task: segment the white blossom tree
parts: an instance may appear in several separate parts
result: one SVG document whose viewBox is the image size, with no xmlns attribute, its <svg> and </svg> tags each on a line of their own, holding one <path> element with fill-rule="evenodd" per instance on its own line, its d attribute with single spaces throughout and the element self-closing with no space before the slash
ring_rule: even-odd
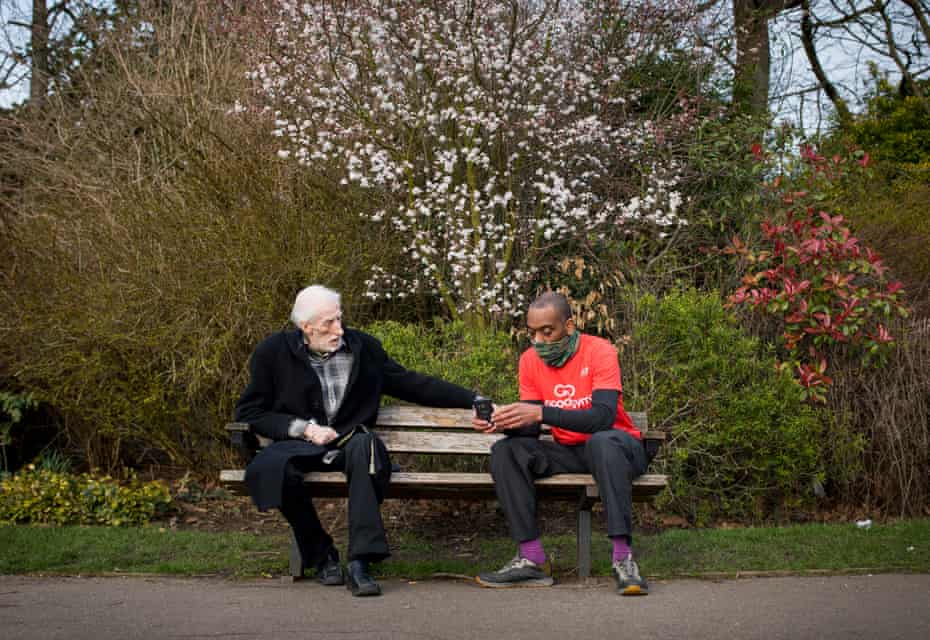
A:
<svg viewBox="0 0 930 640">
<path fill-rule="evenodd" d="M 640 96 L 628 78 L 644 61 L 661 59 L 688 39 L 688 3 L 531 0 L 381 0 L 282 2 L 272 3 L 273 38 L 251 74 L 267 107 L 273 110 L 282 159 L 337 173 L 345 187 L 366 190 L 378 205 L 365 215 L 409 239 L 403 272 L 375 268 L 368 283 L 368 296 L 378 299 L 435 294 L 453 317 L 490 318 L 521 313 L 529 287 L 545 258 L 579 238 L 625 237 L 647 228 L 657 238 L 684 224 L 681 166 L 671 143 L 690 125 L 682 114 L 666 123 L 639 103 Z"/>
</svg>

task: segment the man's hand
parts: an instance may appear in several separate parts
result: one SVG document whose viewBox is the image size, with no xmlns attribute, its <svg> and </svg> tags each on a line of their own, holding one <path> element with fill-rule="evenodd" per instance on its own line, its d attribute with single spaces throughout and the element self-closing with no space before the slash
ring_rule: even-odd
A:
<svg viewBox="0 0 930 640">
<path fill-rule="evenodd" d="M 542 405 L 519 402 L 495 408 L 490 424 L 477 418 L 473 418 L 473 425 L 475 429 L 488 433 L 492 433 L 529 426 L 542 420 Z"/>
<path fill-rule="evenodd" d="M 319 425 L 314 423 L 309 423 L 306 427 L 303 435 L 304 439 L 309 441 L 314 444 L 319 446 L 323 446 L 337 438 L 339 434 L 331 427 Z"/>
<path fill-rule="evenodd" d="M 496 432 L 495 426 L 493 422 L 493 416 L 491 422 L 486 421 L 479 417 L 478 416 L 476 411 L 472 421 L 473 428 L 477 431 L 479 431 L 490 434 Z"/>
</svg>

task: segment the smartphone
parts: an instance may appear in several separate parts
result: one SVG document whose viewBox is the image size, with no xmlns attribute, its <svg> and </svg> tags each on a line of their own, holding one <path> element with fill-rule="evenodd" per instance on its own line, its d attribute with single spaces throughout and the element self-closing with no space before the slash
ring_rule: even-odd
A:
<svg viewBox="0 0 930 640">
<path fill-rule="evenodd" d="M 482 396 L 476 396 L 474 402 L 474 409 L 475 407 L 477 417 L 487 422 L 491 422 L 491 418 L 493 410 L 492 402 L 490 398 L 486 398 Z"/>
</svg>

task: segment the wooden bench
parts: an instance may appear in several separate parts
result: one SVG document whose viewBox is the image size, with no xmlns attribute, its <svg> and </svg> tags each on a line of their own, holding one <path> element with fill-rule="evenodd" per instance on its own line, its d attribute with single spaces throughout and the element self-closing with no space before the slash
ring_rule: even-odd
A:
<svg viewBox="0 0 930 640">
<path fill-rule="evenodd" d="M 472 410 L 430 408 L 418 406 L 396 405 L 380 409 L 376 430 L 394 459 L 399 454 L 418 454 L 434 456 L 490 455 L 490 446 L 505 435 L 476 433 L 471 426 Z M 426 472 L 406 469 L 393 472 L 387 499 L 495 499 L 494 483 L 490 473 Z M 577 510 L 577 548 L 578 576 L 589 577 L 591 570 L 591 509 L 599 499 L 598 487 L 589 474 L 562 474 L 536 481 L 538 498 L 574 502 Z M 247 464 L 261 446 L 267 446 L 271 441 L 254 433 L 248 424 L 233 423 L 226 426 L 234 446 Z M 346 497 L 345 475 L 340 472 L 311 472 L 306 475 L 306 481 L 314 484 L 314 495 L 321 497 Z M 636 479 L 633 486 L 633 500 L 640 502 L 649 501 L 666 487 L 667 476 L 647 473 Z M 629 412 L 632 420 L 643 433 L 647 451 L 655 452 L 665 438 L 664 432 L 648 431 L 646 413 Z M 221 470 L 220 480 L 233 490 L 244 493 L 244 469 Z M 302 577 L 302 565 L 296 545 L 292 540 L 290 555 L 290 574 L 296 578 Z"/>
</svg>

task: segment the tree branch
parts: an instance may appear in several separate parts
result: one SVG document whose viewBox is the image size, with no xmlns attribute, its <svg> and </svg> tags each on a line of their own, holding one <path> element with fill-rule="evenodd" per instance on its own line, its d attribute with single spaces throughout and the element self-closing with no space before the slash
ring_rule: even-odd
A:
<svg viewBox="0 0 930 640">
<path fill-rule="evenodd" d="M 814 42 L 814 35 L 815 31 L 812 21 L 810 4 L 809 0 L 802 0 L 801 33 L 801 41 L 812 70 L 820 85 L 836 109 L 840 122 L 841 127 L 845 127 L 851 123 L 852 117 L 847 105 L 827 76 L 820 61 Z"/>
<path fill-rule="evenodd" d="M 880 0 L 875 0 L 875 6 L 880 9 L 880 13 L 885 28 L 886 40 L 888 47 L 888 54 L 898 67 L 902 75 L 902 85 L 907 88 L 909 95 L 918 95 L 918 89 L 915 81 L 908 68 L 910 64 L 905 64 L 901 59 L 894 37 L 893 26 L 890 18 L 885 11 L 886 7 Z"/>
<path fill-rule="evenodd" d="M 917 20 L 926 41 L 926 44 L 930 45 L 930 23 L 924 6 L 923 8 L 918 0 L 902 0 L 912 11 Z"/>
</svg>

